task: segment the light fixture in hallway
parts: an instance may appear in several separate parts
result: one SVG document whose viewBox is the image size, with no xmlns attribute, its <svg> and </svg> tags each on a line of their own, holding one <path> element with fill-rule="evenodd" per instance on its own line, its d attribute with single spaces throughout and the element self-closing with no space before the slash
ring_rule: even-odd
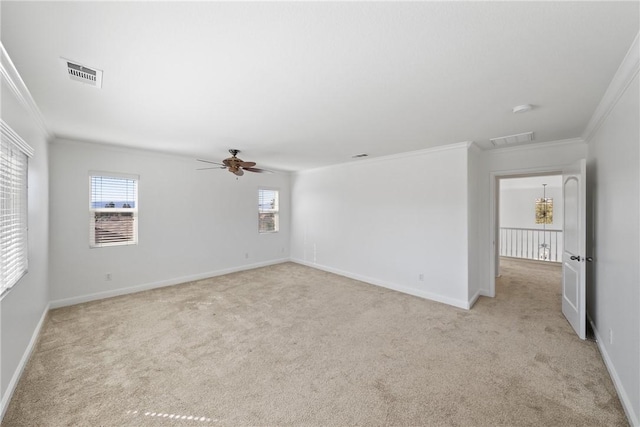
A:
<svg viewBox="0 0 640 427">
<path fill-rule="evenodd" d="M 552 199 L 546 199 L 546 188 L 547 184 L 543 184 L 543 198 L 536 200 L 536 223 L 539 224 L 541 223 L 543 227 L 543 242 L 539 244 L 538 257 L 539 260 L 549 260 L 549 246 L 546 240 L 546 224 L 551 224 L 553 220 L 553 216 Z"/>
</svg>

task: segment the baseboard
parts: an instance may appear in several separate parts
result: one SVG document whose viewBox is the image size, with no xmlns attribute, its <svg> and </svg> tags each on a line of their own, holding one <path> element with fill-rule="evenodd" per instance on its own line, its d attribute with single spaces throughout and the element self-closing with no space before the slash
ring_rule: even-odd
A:
<svg viewBox="0 0 640 427">
<path fill-rule="evenodd" d="M 406 287 L 393 283 L 387 282 L 361 275 L 310 262 L 300 259 L 292 258 L 291 261 L 306 266 L 363 282 L 382 287 L 407 294 L 442 303 L 464 309 L 470 309 L 473 302 L 454 299 L 437 294 Z"/>
<path fill-rule="evenodd" d="M 468 305 L 468 309 L 470 309 L 477 301 L 482 294 L 482 290 L 478 290 L 473 297 L 469 300 Z"/>
<path fill-rule="evenodd" d="M 500 258 L 503 258 L 509 260 L 515 260 L 528 263 L 543 265 L 550 265 L 561 266 L 562 264 L 562 260 L 556 261 L 548 261 L 540 260 L 525 258 L 517 257 L 505 256 L 501 255 Z"/>
<path fill-rule="evenodd" d="M 107 298 L 135 293 L 148 290 L 190 282 L 237 272 L 249 270 L 290 261 L 289 258 L 278 259 L 218 270 L 180 277 L 128 287 L 74 297 L 55 300 L 50 302 L 50 308 L 54 309 Z"/>
<path fill-rule="evenodd" d="M 495 298 L 495 293 L 492 294 L 489 290 L 481 289 L 479 292 L 479 296 L 483 296 L 491 298 Z"/>
<path fill-rule="evenodd" d="M 586 316 L 594 332 L 598 347 L 610 376 L 611 377 L 623 407 L 626 415 L 631 426 L 636 427 L 640 427 L 640 419 L 633 409 L 633 405 L 622 384 L 604 344 L 603 338 L 596 327 L 590 316 Z"/>
<path fill-rule="evenodd" d="M 0 424 L 3 419 L 16 387 L 29 360 L 33 350 L 38 340 L 41 330 L 50 308 L 50 304 L 47 304 L 34 331 L 27 347 L 9 383 L 0 403 Z"/>
</svg>

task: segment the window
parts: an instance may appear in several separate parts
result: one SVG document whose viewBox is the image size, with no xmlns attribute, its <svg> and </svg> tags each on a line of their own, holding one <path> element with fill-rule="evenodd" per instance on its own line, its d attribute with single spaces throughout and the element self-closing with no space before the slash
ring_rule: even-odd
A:
<svg viewBox="0 0 640 427">
<path fill-rule="evenodd" d="M 269 233 L 278 232 L 279 228 L 279 193 L 277 190 L 263 189 L 258 189 L 258 229 L 259 233 Z"/>
<path fill-rule="evenodd" d="M 33 149 L 16 134 L 4 121 L 0 120 L 1 135 L 0 142 L 0 295 L 6 294 L 28 270 L 28 221 L 27 196 L 28 157 L 33 156 Z"/>
<path fill-rule="evenodd" d="M 90 247 L 98 247 L 137 244 L 138 184 L 138 177 L 136 176 L 97 172 L 90 174 Z"/>
</svg>

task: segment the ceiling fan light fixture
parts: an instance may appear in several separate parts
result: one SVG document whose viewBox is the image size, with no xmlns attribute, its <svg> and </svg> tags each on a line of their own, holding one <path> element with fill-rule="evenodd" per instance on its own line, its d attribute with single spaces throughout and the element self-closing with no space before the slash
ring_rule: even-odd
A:
<svg viewBox="0 0 640 427">
<path fill-rule="evenodd" d="M 225 159 L 221 163 L 214 161 L 202 159 L 196 159 L 197 161 L 215 165 L 215 166 L 203 168 L 199 168 L 199 170 L 212 169 L 226 169 L 237 176 L 243 176 L 245 171 L 257 173 L 273 173 L 272 171 L 254 167 L 256 162 L 244 161 L 236 156 L 241 150 L 233 149 L 228 150 L 233 156 Z"/>
</svg>

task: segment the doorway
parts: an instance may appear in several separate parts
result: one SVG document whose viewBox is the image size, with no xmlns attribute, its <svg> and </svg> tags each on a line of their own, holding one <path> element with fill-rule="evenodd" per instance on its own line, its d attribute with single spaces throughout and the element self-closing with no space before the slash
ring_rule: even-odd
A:
<svg viewBox="0 0 640 427">
<path fill-rule="evenodd" d="M 496 278 L 500 271 L 499 241 L 500 211 L 500 183 L 502 179 L 557 175 L 562 174 L 562 191 L 561 202 L 564 212 L 562 220 L 563 229 L 562 270 L 562 313 L 581 340 L 586 338 L 586 262 L 591 262 L 592 258 L 587 256 L 586 239 L 586 159 L 582 159 L 562 167 L 558 170 L 538 170 L 491 173 L 490 204 L 490 233 L 492 244 L 489 254 L 490 260 L 489 266 L 490 270 L 488 296 L 495 297 L 496 287 Z"/>
<path fill-rule="evenodd" d="M 562 207 L 562 185 L 559 192 L 555 189 L 550 191 L 550 196 L 546 196 L 545 189 L 541 184 L 550 184 L 557 185 L 557 176 L 562 182 L 562 172 L 558 170 L 538 170 L 534 171 L 505 173 L 501 174 L 492 174 L 493 184 L 491 190 L 492 207 L 491 212 L 492 235 L 494 244 L 490 256 L 491 272 L 489 286 L 490 296 L 496 296 L 496 278 L 500 276 L 501 239 L 511 239 L 514 244 L 523 243 L 522 248 L 524 255 L 534 262 L 536 258 L 540 256 L 540 245 L 551 245 L 539 231 L 512 231 L 510 236 L 501 235 L 501 227 L 506 228 L 540 230 L 550 227 L 554 229 L 562 229 L 562 211 L 558 212 Z M 536 200 L 545 198 L 553 198 L 553 214 L 552 224 L 535 223 L 536 217 Z M 513 201 L 501 202 L 501 187 L 507 188 L 511 191 L 520 193 Z M 556 243 L 560 254 L 560 242 L 553 241 L 553 251 L 555 256 Z M 551 247 L 542 246 L 550 251 L 546 256 L 551 257 Z M 511 207 L 518 212 L 503 212 Z M 514 204 L 518 204 L 520 208 L 513 208 Z M 521 254 L 520 247 L 517 254 Z M 514 227 L 505 227 L 510 225 Z"/>
<path fill-rule="evenodd" d="M 542 263 L 552 263 L 561 267 L 563 247 L 563 237 L 562 222 L 563 214 L 562 191 L 562 175 L 556 174 L 499 177 L 498 182 L 498 191 L 496 255 L 496 277 L 501 275 L 501 261 L 506 258 L 514 260 L 525 260 Z"/>
<path fill-rule="evenodd" d="M 521 318 L 525 321 L 529 320 L 536 321 L 536 311 L 562 313 L 561 294 L 562 285 L 563 222 L 562 174 L 538 174 L 534 175 L 505 176 L 497 178 L 496 205 L 496 222 L 497 226 L 495 296 L 522 313 Z"/>
</svg>

